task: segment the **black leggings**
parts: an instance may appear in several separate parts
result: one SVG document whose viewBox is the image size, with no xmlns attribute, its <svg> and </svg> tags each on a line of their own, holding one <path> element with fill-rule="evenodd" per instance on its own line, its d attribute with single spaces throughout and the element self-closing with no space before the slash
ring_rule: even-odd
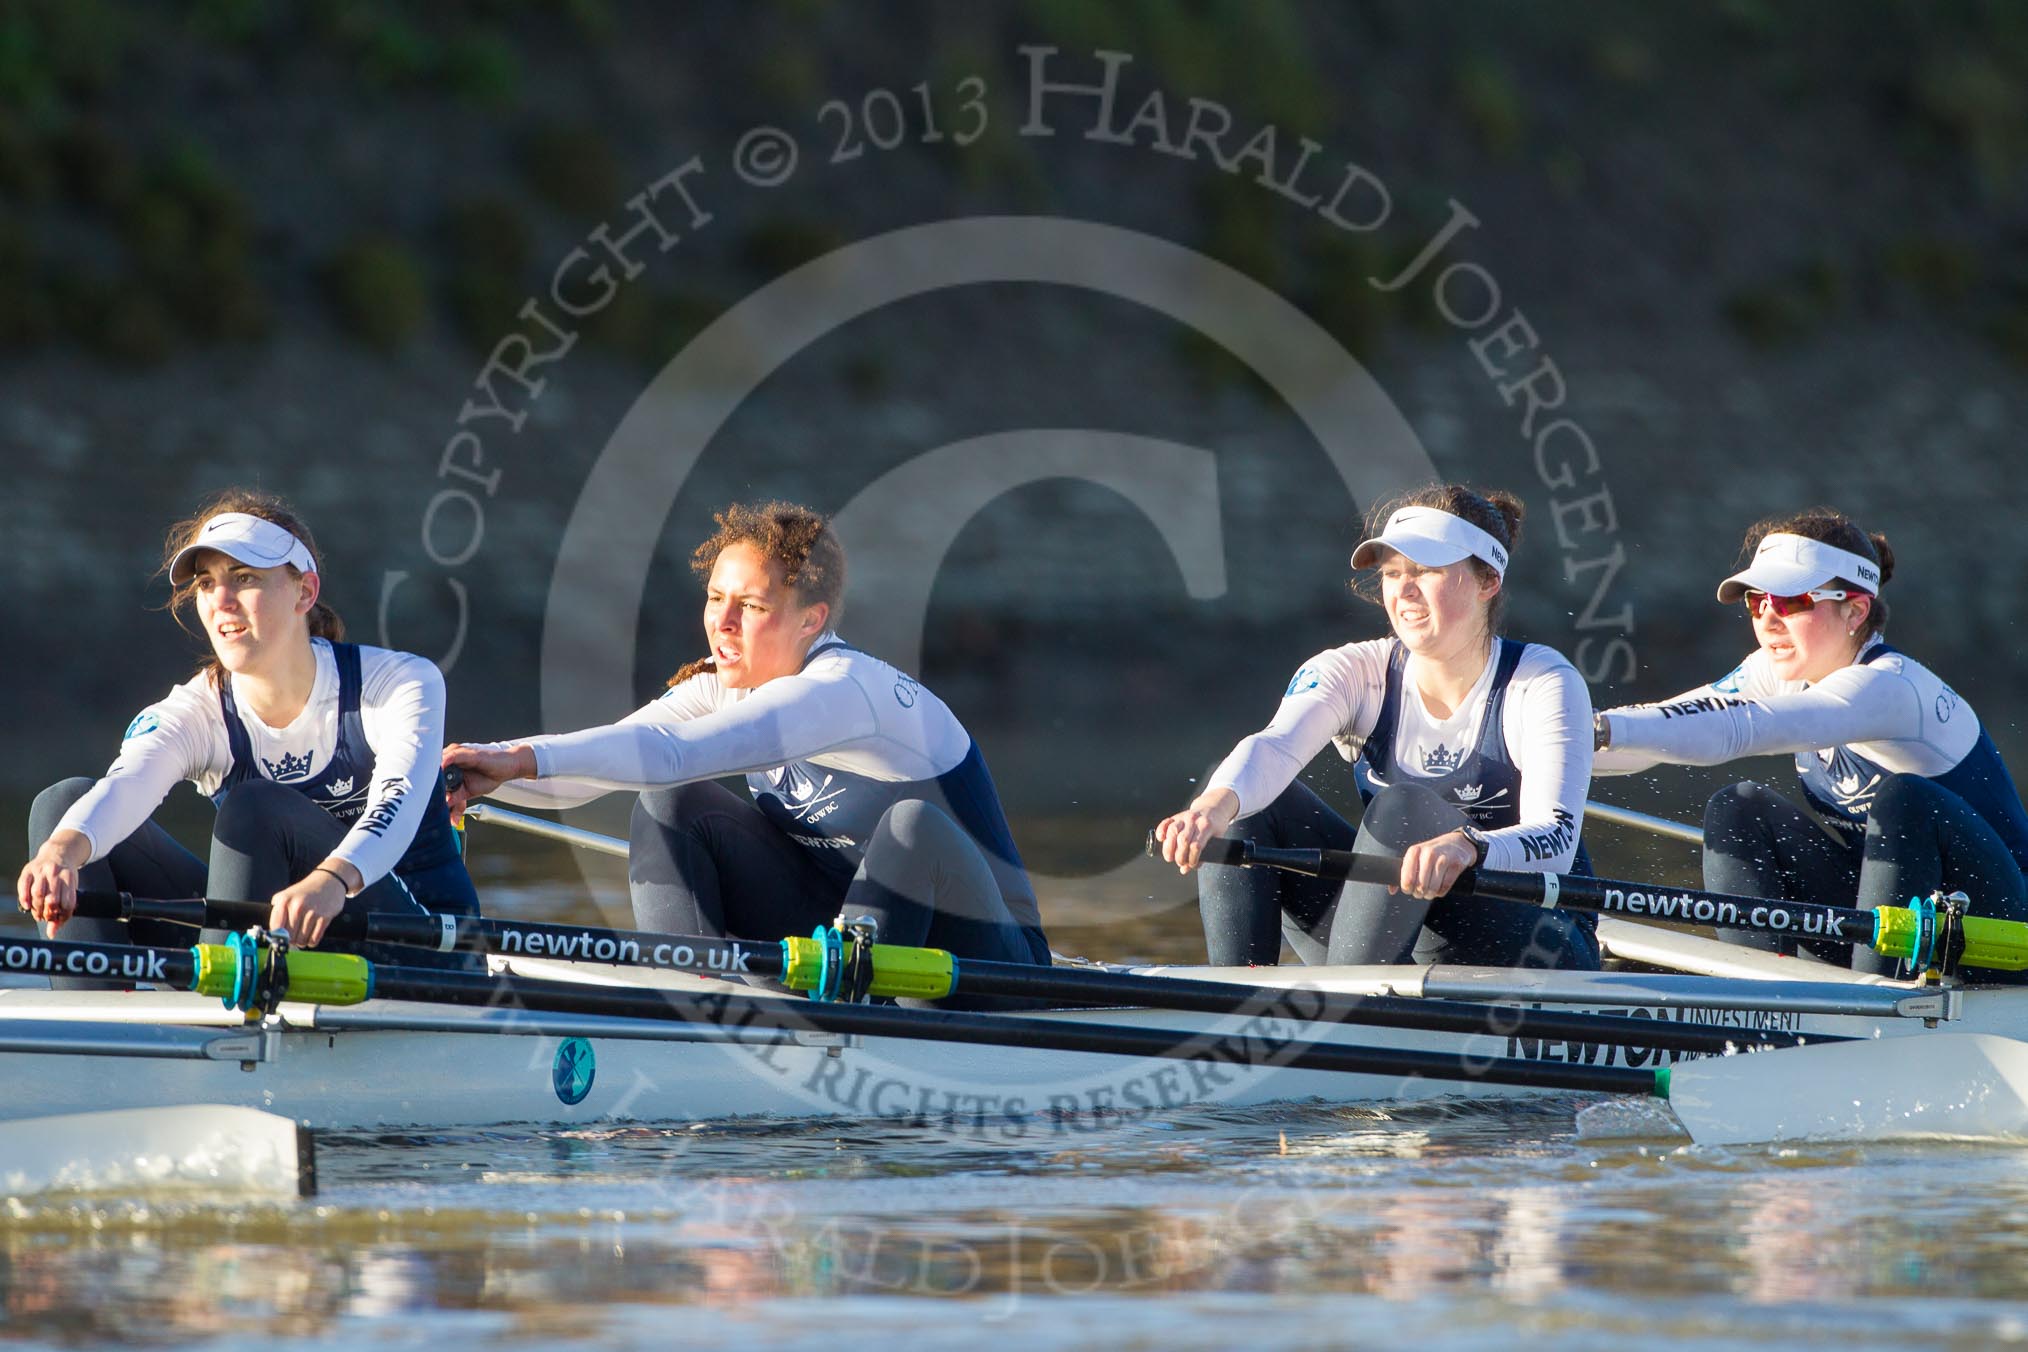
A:
<svg viewBox="0 0 2028 1352">
<path fill-rule="evenodd" d="M 1791 800 L 1756 782 L 1741 782 L 1716 792 L 1706 805 L 1703 874 L 1706 889 L 1738 895 L 1861 907 L 1899 906 L 1935 891 L 1963 891 L 1970 899 L 1970 914 L 2028 921 L 2028 887 L 2018 863 L 1989 824 L 1959 796 L 1924 777 L 1904 774 L 1885 777 L 1874 795 L 1862 838 L 1841 839 Z M 1717 932 L 1725 941 L 1769 951 L 1794 952 L 1797 947 L 1865 973 L 1899 975 L 1904 964 L 1857 946 L 1723 929 Z M 1967 967 L 1978 981 L 2028 983 L 2028 974 Z"/>
<path fill-rule="evenodd" d="M 946 812 L 922 800 L 903 800 L 885 812 L 865 846 L 861 865 L 847 883 L 818 866 L 812 851 L 794 842 L 753 803 L 718 784 L 707 781 L 641 793 L 631 825 L 629 876 L 636 925 L 642 930 L 768 941 L 830 925 L 838 914 L 873 916 L 881 943 L 941 948 L 961 957 L 1044 964 L 1050 960 L 1043 936 L 1015 922 L 980 848 Z"/>
<path fill-rule="evenodd" d="M 207 866 L 151 819 L 78 873 L 80 890 L 120 891 L 146 898 L 206 897 L 227 901 L 264 901 L 312 871 L 344 837 L 349 828 L 297 791 L 264 779 L 249 779 L 228 792 L 218 807 Z M 460 859 L 411 877 L 433 904 L 425 907 L 402 879 L 387 874 L 347 902 L 347 909 L 421 915 L 433 913 L 478 914 L 477 898 Z M 193 930 L 157 921 L 77 918 L 65 923 L 59 937 L 71 941 L 181 947 L 193 942 Z M 28 837 L 31 855 L 49 838 L 65 813 L 96 781 L 78 776 L 58 782 L 39 794 L 30 809 Z M 332 951 L 360 952 L 376 961 L 404 965 L 468 967 L 470 960 L 461 955 L 450 960 L 426 950 L 388 945 L 357 945 L 333 939 L 325 946 Z M 61 988 L 108 988 L 118 983 L 57 977 L 53 983 Z M 205 930 L 201 942 L 223 942 L 225 931 Z"/>
<path fill-rule="evenodd" d="M 1589 928 L 1569 914 L 1510 902 L 1461 897 L 1426 902 L 1370 883 L 1340 883 L 1276 870 L 1207 864 L 1199 869 L 1199 898 L 1209 960 L 1214 966 L 1276 965 L 1283 936 L 1301 960 L 1311 964 L 1437 963 L 1593 970 L 1599 966 L 1598 948 Z M 1228 834 L 1273 847 L 1343 849 L 1398 858 L 1406 847 L 1465 825 L 1466 815 L 1424 786 L 1408 783 L 1385 788 L 1368 804 L 1357 831 L 1302 782 L 1294 782 L 1269 807 L 1235 821 Z"/>
</svg>

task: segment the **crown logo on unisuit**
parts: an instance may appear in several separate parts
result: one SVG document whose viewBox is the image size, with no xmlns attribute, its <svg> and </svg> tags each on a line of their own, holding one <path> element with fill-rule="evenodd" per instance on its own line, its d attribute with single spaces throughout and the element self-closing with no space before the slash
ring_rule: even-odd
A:
<svg viewBox="0 0 2028 1352">
<path fill-rule="evenodd" d="M 300 778 L 308 774 L 311 766 L 311 758 L 307 752 L 300 756 L 293 756 L 284 752 L 278 762 L 261 759 L 271 779 L 279 782 Z"/>
</svg>

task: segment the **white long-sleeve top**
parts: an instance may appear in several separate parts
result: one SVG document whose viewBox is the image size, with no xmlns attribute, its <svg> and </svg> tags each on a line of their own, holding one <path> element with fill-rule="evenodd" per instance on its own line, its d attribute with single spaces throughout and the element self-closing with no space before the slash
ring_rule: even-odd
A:
<svg viewBox="0 0 2028 1352">
<path fill-rule="evenodd" d="M 1543 645 L 1526 644 L 1504 700 L 1500 733 L 1509 758 L 1523 772 L 1515 825 L 1489 830 L 1485 866 L 1493 869 L 1562 872 L 1574 863 L 1590 775 L 1591 704 L 1583 679 L 1562 655 Z M 1349 761 L 1357 758 L 1382 713 L 1392 639 L 1356 642 L 1318 654 L 1299 670 L 1270 723 L 1259 732 L 1242 740 L 1212 774 L 1209 786 L 1229 788 L 1238 796 L 1241 816 L 1270 804 L 1329 742 Z M 1415 687 L 1416 660 L 1411 654 L 1404 673 L 1392 757 L 1395 774 L 1413 779 L 1422 773 L 1417 767 L 1479 745 L 1497 660 L 1497 645 L 1473 689 L 1447 719 L 1432 718 Z M 1539 843 L 1551 836 L 1561 837 L 1561 851 L 1543 858 Z"/>
<path fill-rule="evenodd" d="M 955 768 L 969 752 L 972 738 L 942 700 L 912 678 L 877 658 L 843 646 L 815 655 L 801 671 L 750 689 L 726 688 L 713 671 L 696 674 L 615 723 L 565 734 L 530 737 L 519 743 L 533 747 L 539 779 L 511 781 L 492 796 L 522 806 L 567 808 L 616 790 L 653 788 L 738 774 L 754 774 L 801 761 L 883 782 L 930 780 Z M 837 641 L 827 633 L 813 645 L 813 652 Z"/>
<path fill-rule="evenodd" d="M 1958 765 L 1976 746 L 1982 726 L 1974 711 L 1929 669 L 1898 651 L 1885 651 L 1877 636 L 1860 651 L 1855 662 L 1814 683 L 1776 678 L 1765 650 L 1757 650 L 1727 676 L 1667 700 L 1606 710 L 1611 741 L 1596 757 L 1595 771 L 1606 774 L 1636 773 L 1661 763 L 1713 765 L 1748 756 L 1809 753 L 1845 747 L 1891 772 L 1936 777 Z"/>
<path fill-rule="evenodd" d="M 435 786 L 443 740 L 445 686 L 435 665 L 416 655 L 361 645 L 361 720 L 374 765 L 362 812 L 332 854 L 356 867 L 367 885 L 388 874 L 411 845 Z M 187 780 L 208 796 L 215 793 L 232 767 L 232 756 L 219 693 L 207 671 L 177 686 L 131 721 L 117 756 L 105 775 L 70 808 L 58 826 L 78 831 L 91 842 L 94 861 L 144 823 L 177 782 Z M 243 688 L 233 677 L 235 702 L 260 775 L 284 784 L 315 780 L 331 762 L 339 736 L 338 676 L 335 656 L 326 640 L 312 639 L 317 672 L 306 706 L 285 728 L 270 727 L 252 713 Z"/>
</svg>

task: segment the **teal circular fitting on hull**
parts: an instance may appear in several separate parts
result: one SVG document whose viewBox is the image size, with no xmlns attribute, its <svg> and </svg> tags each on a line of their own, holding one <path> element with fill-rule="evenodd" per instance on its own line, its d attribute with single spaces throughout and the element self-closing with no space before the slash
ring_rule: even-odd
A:
<svg viewBox="0 0 2028 1352">
<path fill-rule="evenodd" d="M 583 1101 L 591 1091 L 596 1078 L 596 1057 L 591 1042 L 579 1036 L 562 1039 L 552 1061 L 552 1086 L 558 1099 L 567 1106 L 575 1106 Z"/>
</svg>

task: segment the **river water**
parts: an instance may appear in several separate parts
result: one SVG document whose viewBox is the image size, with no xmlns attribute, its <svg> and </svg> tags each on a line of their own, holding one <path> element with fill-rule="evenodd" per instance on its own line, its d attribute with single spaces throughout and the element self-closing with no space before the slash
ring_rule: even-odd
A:
<svg viewBox="0 0 2028 1352">
<path fill-rule="evenodd" d="M 813 1125 L 324 1137 L 314 1202 L 239 1208 L 126 1201 L 19 1208 L 0 1234 L 8 1338 L 66 1347 L 102 1343 L 268 1348 L 519 1343 L 633 1350 L 734 1340 L 743 1348 L 972 1347 L 990 1339 L 1025 1347 L 1512 1347 L 1980 1347 L 2028 1339 L 2027 1154 L 1950 1145 L 1731 1150 L 1580 1141 L 1568 1103 L 1430 1104 L 1398 1112 L 1320 1107 L 1185 1111 L 1093 1132 L 1073 1145 L 995 1145 L 973 1134 L 920 1127 Z"/>
<path fill-rule="evenodd" d="M 2028 1340 L 2028 1151 L 1960 1145 L 1722 1149 L 1581 1139 L 1573 1100 L 1494 1100 L 1395 1107 L 1192 1107 L 1050 1133 L 1000 1133 L 947 1126 L 823 1122 L 321 1135 L 318 1196 L 300 1203 L 208 1203 L 184 1197 L 102 1197 L 14 1203 L 0 1219 L 0 1336 L 18 1346 L 390 1347 L 516 1344 L 631 1349 L 734 1342 L 743 1348 L 940 1347 L 1337 1347 L 1982 1347 Z M 1152 870 L 1113 877 L 1113 896 L 1052 907 L 1059 947 L 1188 959 L 1197 941 L 1186 885 Z M 497 913 L 594 920 L 613 877 L 594 864 L 589 885 L 547 847 L 492 838 L 474 865 Z"/>
</svg>

